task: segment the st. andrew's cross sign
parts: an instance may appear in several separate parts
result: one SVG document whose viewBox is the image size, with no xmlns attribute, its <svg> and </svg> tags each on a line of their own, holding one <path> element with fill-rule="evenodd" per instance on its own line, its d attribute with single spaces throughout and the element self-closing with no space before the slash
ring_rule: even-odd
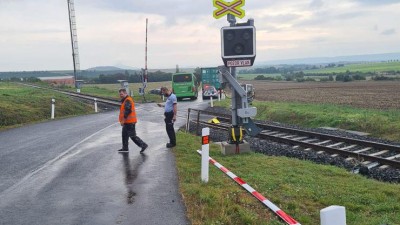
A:
<svg viewBox="0 0 400 225">
<path fill-rule="evenodd" d="M 235 17 L 242 18 L 245 16 L 245 12 L 241 7 L 245 5 L 245 0 L 235 0 L 231 2 L 226 2 L 223 0 L 213 0 L 213 6 L 217 8 L 213 13 L 214 18 L 218 19 L 228 14 L 231 14 L 235 16 Z"/>
</svg>

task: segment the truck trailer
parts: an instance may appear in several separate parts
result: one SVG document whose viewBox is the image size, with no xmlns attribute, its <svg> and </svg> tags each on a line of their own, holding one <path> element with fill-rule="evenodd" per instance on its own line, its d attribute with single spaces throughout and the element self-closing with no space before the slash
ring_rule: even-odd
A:
<svg viewBox="0 0 400 225">
<path fill-rule="evenodd" d="M 221 83 L 219 77 L 219 72 L 217 67 L 209 67 L 205 68 L 201 68 L 202 96 L 203 99 L 208 99 L 212 97 L 217 98 L 221 90 Z"/>
</svg>

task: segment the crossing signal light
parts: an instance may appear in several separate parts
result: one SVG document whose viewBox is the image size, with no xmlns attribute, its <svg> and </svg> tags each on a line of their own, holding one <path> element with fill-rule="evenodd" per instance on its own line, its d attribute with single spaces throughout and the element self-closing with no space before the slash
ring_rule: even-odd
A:
<svg viewBox="0 0 400 225">
<path fill-rule="evenodd" d="M 225 64 L 227 64 L 227 61 L 244 60 L 250 60 L 252 65 L 254 61 L 256 54 L 256 47 L 255 40 L 256 42 L 255 27 L 253 26 L 236 26 L 232 27 L 221 27 L 221 55 L 223 59 Z"/>
</svg>

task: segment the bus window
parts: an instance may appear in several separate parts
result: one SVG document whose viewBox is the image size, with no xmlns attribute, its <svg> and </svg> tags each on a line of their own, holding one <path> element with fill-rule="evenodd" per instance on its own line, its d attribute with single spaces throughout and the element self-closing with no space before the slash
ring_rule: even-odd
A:
<svg viewBox="0 0 400 225">
<path fill-rule="evenodd" d="M 192 81 L 192 77 L 191 74 L 180 74 L 182 75 L 177 75 L 173 76 L 173 82 L 179 83 L 184 82 L 190 82 Z"/>
</svg>

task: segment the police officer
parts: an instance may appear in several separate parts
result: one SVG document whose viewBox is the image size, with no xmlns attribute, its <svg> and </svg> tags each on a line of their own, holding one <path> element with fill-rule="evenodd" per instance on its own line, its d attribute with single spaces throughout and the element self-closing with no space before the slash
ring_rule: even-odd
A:
<svg viewBox="0 0 400 225">
<path fill-rule="evenodd" d="M 135 144 L 141 148 L 140 154 L 144 152 L 148 146 L 148 145 L 139 138 L 136 134 L 135 127 L 137 120 L 135 108 L 133 99 L 127 93 L 126 88 L 121 88 L 119 91 L 119 95 L 121 99 L 121 104 L 119 117 L 119 121 L 122 127 L 122 145 L 123 145 L 122 149 L 118 150 L 120 152 L 128 152 L 129 150 L 128 146 L 129 136 Z"/>
<path fill-rule="evenodd" d="M 165 111 L 164 113 L 165 119 L 164 119 L 166 126 L 166 130 L 170 141 L 166 145 L 167 148 L 171 148 L 176 146 L 176 137 L 174 127 L 174 122 L 176 121 L 177 111 L 177 99 L 176 95 L 172 93 L 172 91 L 165 87 L 161 87 L 161 94 L 168 98 L 167 99 L 165 105 L 158 103 L 158 106 L 162 107 L 163 106 L 165 107 Z"/>
</svg>

